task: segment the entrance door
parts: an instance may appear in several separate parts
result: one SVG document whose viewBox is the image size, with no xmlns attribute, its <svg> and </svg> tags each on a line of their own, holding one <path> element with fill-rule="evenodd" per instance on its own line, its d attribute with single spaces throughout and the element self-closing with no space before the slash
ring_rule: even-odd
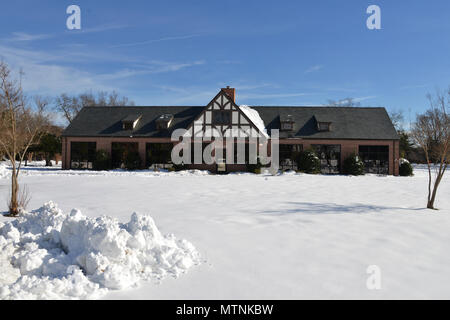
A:
<svg viewBox="0 0 450 320">
<path fill-rule="evenodd" d="M 226 159 L 227 155 L 226 154 L 227 150 L 225 147 L 219 148 L 221 147 L 217 147 L 214 151 L 215 156 L 215 160 L 217 168 L 216 167 L 217 173 L 225 173 L 227 172 Z"/>
</svg>

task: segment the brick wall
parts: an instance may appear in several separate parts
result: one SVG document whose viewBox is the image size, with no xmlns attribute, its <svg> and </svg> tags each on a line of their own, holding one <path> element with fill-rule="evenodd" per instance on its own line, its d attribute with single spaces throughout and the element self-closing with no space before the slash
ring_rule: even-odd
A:
<svg viewBox="0 0 450 320">
<path fill-rule="evenodd" d="M 329 140 L 285 139 L 281 139 L 279 143 L 282 144 L 302 144 L 305 150 L 313 144 L 328 144 L 341 145 L 341 165 L 345 159 L 353 153 L 358 153 L 358 149 L 359 145 L 384 145 L 389 146 L 389 175 L 398 175 L 399 165 L 399 140 Z M 112 142 L 137 142 L 139 145 L 139 151 L 141 159 L 145 164 L 146 152 L 146 143 L 169 143 L 171 142 L 170 138 L 134 138 L 122 137 L 118 138 L 104 137 L 63 137 L 62 140 L 62 161 L 63 169 L 70 169 L 70 144 L 72 141 L 83 142 L 97 142 L 97 150 L 103 149 L 110 153 L 111 153 L 111 146 Z M 195 165 L 195 168 L 212 170 L 216 166 L 199 165 Z M 235 168 L 240 170 L 243 168 L 242 165 Z M 230 165 L 228 167 L 231 171 L 234 167 Z"/>
</svg>

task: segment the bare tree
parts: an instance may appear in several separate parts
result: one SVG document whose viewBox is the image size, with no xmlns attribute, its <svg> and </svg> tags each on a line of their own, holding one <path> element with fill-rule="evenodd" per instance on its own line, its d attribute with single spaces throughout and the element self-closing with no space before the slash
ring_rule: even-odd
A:
<svg viewBox="0 0 450 320">
<path fill-rule="evenodd" d="M 11 182 L 11 197 L 8 203 L 9 211 L 10 215 L 14 216 L 18 214 L 21 208 L 27 201 L 26 197 L 27 193 L 24 188 L 19 195 L 19 185 L 18 178 L 21 168 L 21 166 L 28 149 L 39 140 L 39 133 L 47 123 L 47 118 L 44 113 L 44 108 L 42 104 L 34 110 L 30 107 L 22 90 L 21 83 L 12 78 L 10 67 L 2 60 L 0 63 L 0 152 L 3 152 L 11 162 L 12 169 Z"/>
<path fill-rule="evenodd" d="M 82 108 L 83 107 L 78 98 L 73 96 L 68 96 L 68 95 L 64 93 L 55 99 L 55 108 L 58 112 L 62 113 L 62 115 L 70 124 L 72 121 L 78 113 Z"/>
<path fill-rule="evenodd" d="M 109 93 L 105 91 L 100 91 L 95 95 L 91 92 L 86 92 L 78 95 L 70 96 L 64 93 L 59 96 L 55 99 L 55 107 L 56 111 L 60 112 L 65 119 L 70 123 L 71 123 L 80 110 L 84 107 L 91 106 L 133 106 L 134 102 L 128 99 L 130 98 L 124 96 L 120 97 L 116 90 Z"/>
<path fill-rule="evenodd" d="M 446 94 L 438 91 L 434 97 L 429 94 L 427 97 L 430 103 L 430 108 L 423 114 L 417 116 L 417 120 L 412 129 L 411 135 L 415 143 L 421 147 L 424 151 L 427 163 L 428 171 L 428 193 L 427 208 L 433 209 L 438 187 L 442 179 L 450 161 L 450 119 L 448 115 L 448 110 L 450 103 L 450 87 Z M 434 176 L 434 181 L 432 181 L 432 176 Z M 434 175 L 431 174 L 434 170 Z"/>
<path fill-rule="evenodd" d="M 34 95 L 33 98 L 34 103 L 38 112 L 43 113 L 46 111 L 51 102 L 51 98 L 50 97 L 46 97 L 39 95 Z"/>
<path fill-rule="evenodd" d="M 397 131 L 398 132 L 403 132 L 403 126 L 404 116 L 402 111 L 395 111 L 395 110 L 389 112 L 389 116 L 392 123 Z"/>
</svg>

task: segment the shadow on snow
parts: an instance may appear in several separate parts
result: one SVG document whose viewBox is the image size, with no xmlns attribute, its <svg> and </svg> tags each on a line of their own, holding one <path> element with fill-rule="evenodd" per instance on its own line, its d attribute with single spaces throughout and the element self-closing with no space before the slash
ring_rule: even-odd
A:
<svg viewBox="0 0 450 320">
<path fill-rule="evenodd" d="M 362 214 L 376 212 L 382 212 L 391 210 L 395 210 L 418 211 L 424 210 L 427 208 L 417 208 L 399 207 L 387 206 L 373 205 L 357 203 L 345 205 L 342 205 L 334 203 L 323 203 L 301 202 L 288 202 L 288 204 L 293 207 L 288 209 L 273 210 L 269 210 L 259 211 L 259 213 L 267 214 L 272 215 L 286 215 L 298 213 L 307 214 L 334 214 L 355 213 Z"/>
</svg>

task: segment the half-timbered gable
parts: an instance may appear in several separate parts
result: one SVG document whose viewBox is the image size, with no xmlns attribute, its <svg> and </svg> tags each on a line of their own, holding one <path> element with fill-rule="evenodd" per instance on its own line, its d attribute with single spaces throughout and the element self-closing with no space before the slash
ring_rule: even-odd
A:
<svg viewBox="0 0 450 320">
<path fill-rule="evenodd" d="M 244 112 L 223 89 L 211 100 L 211 101 L 200 114 L 187 128 L 186 136 L 208 140 L 220 137 L 226 138 L 230 137 L 241 138 L 268 138 L 267 134 L 252 121 L 251 117 Z"/>
</svg>

